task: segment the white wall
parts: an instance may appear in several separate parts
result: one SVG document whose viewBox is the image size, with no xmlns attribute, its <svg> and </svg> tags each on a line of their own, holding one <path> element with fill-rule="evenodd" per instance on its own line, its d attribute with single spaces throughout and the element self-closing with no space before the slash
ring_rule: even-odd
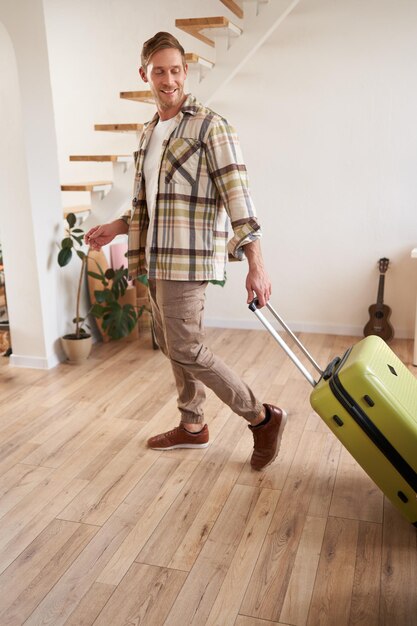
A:
<svg viewBox="0 0 417 626">
<path fill-rule="evenodd" d="M 0 0 L 0 104 L 1 108 L 0 123 L 1 140 L 0 157 L 0 226 L 4 256 L 8 305 L 13 353 L 9 361 L 14 365 L 47 368 L 56 364 L 60 356 L 58 319 L 61 306 L 58 290 L 56 267 L 51 261 L 52 238 L 60 228 L 62 211 L 60 201 L 56 145 L 45 33 L 41 0 L 21 0 L 18 6 L 11 0 Z"/>
<path fill-rule="evenodd" d="M 211 105 L 237 126 L 248 166 L 252 191 L 264 228 L 263 251 L 274 287 L 273 302 L 296 329 L 359 334 L 368 318 L 367 307 L 375 301 L 378 279 L 377 260 L 384 255 L 392 260 L 386 279 L 385 301 L 393 307 L 392 321 L 398 337 L 413 335 L 417 270 L 409 254 L 417 242 L 416 180 L 417 148 L 415 67 L 417 56 L 417 5 L 414 0 L 304 0 Z M 68 164 L 68 154 L 133 150 L 137 141 L 133 137 L 99 134 L 91 130 L 95 122 L 145 121 L 152 115 L 153 107 L 118 100 L 118 91 L 142 88 L 136 73 L 141 42 L 161 29 L 174 31 L 187 48 L 213 59 L 213 50 L 174 29 L 174 18 L 221 14 L 225 11 L 217 0 L 170 2 L 79 0 L 44 0 L 57 130 L 61 179 L 65 181 L 112 176 L 108 166 Z M 227 288 L 209 288 L 207 323 L 260 327 L 247 310 L 244 286 L 245 264 L 229 264 Z"/>
<path fill-rule="evenodd" d="M 386 277 L 385 300 L 393 307 L 392 321 L 398 336 L 411 336 L 414 327 L 415 293 L 417 289 L 417 268 L 409 253 L 417 242 L 417 128 L 415 122 L 417 91 L 415 72 L 417 57 L 417 4 L 412 0 L 321 0 L 316 2 L 302 2 L 225 91 L 213 104 L 232 120 L 239 130 L 249 170 L 253 194 L 265 228 L 263 245 L 274 288 L 273 301 L 295 328 L 360 334 L 368 318 L 367 307 L 376 297 L 378 274 L 375 262 L 384 255 L 391 259 L 391 267 Z M 231 291 L 221 299 L 210 299 L 208 314 L 216 319 L 245 318 L 235 307 L 232 311 L 229 304 L 242 298 L 243 271 L 231 267 Z"/>
</svg>

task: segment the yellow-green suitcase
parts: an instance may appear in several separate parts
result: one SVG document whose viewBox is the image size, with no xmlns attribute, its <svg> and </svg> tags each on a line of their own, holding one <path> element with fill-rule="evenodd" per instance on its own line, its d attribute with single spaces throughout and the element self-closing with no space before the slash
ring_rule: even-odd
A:
<svg viewBox="0 0 417 626">
<path fill-rule="evenodd" d="M 359 341 L 340 358 L 335 358 L 323 372 L 305 348 L 268 302 L 267 307 L 281 325 L 292 338 L 320 374 L 317 382 L 282 338 L 259 310 L 255 299 L 249 306 L 313 386 L 310 401 L 313 408 L 367 473 L 408 520 L 417 527 L 417 380 L 401 361 L 381 338 L 371 335 Z"/>
</svg>

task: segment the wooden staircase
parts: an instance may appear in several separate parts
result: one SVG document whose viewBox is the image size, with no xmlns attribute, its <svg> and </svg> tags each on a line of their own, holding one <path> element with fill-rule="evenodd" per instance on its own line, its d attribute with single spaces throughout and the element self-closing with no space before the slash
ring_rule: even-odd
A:
<svg viewBox="0 0 417 626">
<path fill-rule="evenodd" d="M 216 0 L 231 13 L 233 21 L 225 16 L 194 18 L 180 18 L 175 20 L 175 25 L 178 29 L 188 33 L 209 47 L 210 51 L 215 51 L 215 62 L 193 52 L 186 53 L 186 59 L 189 69 L 187 81 L 194 82 L 192 92 L 202 103 L 209 104 L 219 90 L 227 84 L 242 68 L 259 48 L 292 11 L 301 0 Z M 128 207 L 131 190 L 131 176 L 126 174 L 128 167 L 134 162 L 132 156 L 125 154 L 113 154 L 97 155 L 71 155 L 70 162 L 111 163 L 113 167 L 114 181 L 98 181 L 85 183 L 61 185 L 62 191 L 88 191 L 91 195 L 91 206 L 83 204 L 65 208 L 65 213 L 71 211 L 79 214 L 86 219 L 86 227 L 94 226 L 97 222 L 111 220 Z M 105 123 L 93 125 L 95 131 L 122 133 L 141 133 L 144 124 L 134 123 Z M 120 91 L 120 98 L 147 105 L 155 103 L 150 90 Z M 123 166 L 123 173 L 119 168 Z"/>
<path fill-rule="evenodd" d="M 208 35 L 217 37 L 221 36 L 225 36 L 229 39 L 232 37 L 239 37 L 242 33 L 242 29 L 234 24 L 225 17 L 210 17 L 208 18 L 201 18 L 179 19 L 175 20 L 175 26 L 180 29 L 192 35 L 198 39 L 214 48 L 215 46 L 215 40 L 210 38 Z"/>
<path fill-rule="evenodd" d="M 61 191 L 86 191 L 94 193 L 95 192 L 109 192 L 112 186 L 112 181 L 93 181 L 95 182 L 74 183 L 61 185 Z"/>
<path fill-rule="evenodd" d="M 115 124 L 94 124 L 94 131 L 117 132 L 133 132 L 137 133 L 142 132 L 143 124 L 137 123 L 119 123 Z"/>
<path fill-rule="evenodd" d="M 150 90 L 146 91 L 126 91 L 120 92 L 120 98 L 123 99 L 132 100 L 138 102 L 153 104 L 154 103 L 154 99 Z"/>
<path fill-rule="evenodd" d="M 244 11 L 242 7 L 239 3 L 234 0 L 219 0 L 225 6 L 239 18 L 242 19 L 244 18 Z M 258 10 L 260 5 L 267 4 L 270 0 L 256 0 L 257 8 Z M 246 2 L 250 2 L 252 0 L 246 0 Z"/>
<path fill-rule="evenodd" d="M 132 155 L 73 155 L 69 157 L 69 161 L 73 161 L 84 162 L 82 161 L 94 162 L 129 163 L 134 161 Z"/>
<path fill-rule="evenodd" d="M 110 192 L 113 185 L 113 181 L 92 181 L 88 182 L 76 183 L 61 184 L 61 191 L 66 192 L 89 192 L 93 199 L 93 194 L 97 194 L 101 197 Z M 74 213 L 80 217 L 80 221 L 84 221 L 91 212 L 92 208 L 91 204 L 85 204 L 81 205 L 71 206 L 64 208 L 64 218 L 70 213 Z"/>
<path fill-rule="evenodd" d="M 244 15 L 244 12 L 241 6 L 234 0 L 220 0 L 222 3 L 224 5 L 236 15 L 239 19 L 243 19 Z"/>
<path fill-rule="evenodd" d="M 185 59 L 190 69 L 196 68 L 202 70 L 212 70 L 214 67 L 214 62 L 211 61 L 195 53 L 185 53 Z"/>
</svg>

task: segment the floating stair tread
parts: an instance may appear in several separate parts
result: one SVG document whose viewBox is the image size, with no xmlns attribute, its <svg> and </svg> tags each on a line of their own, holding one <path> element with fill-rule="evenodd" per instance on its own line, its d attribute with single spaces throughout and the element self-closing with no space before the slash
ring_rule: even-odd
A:
<svg viewBox="0 0 417 626">
<path fill-rule="evenodd" d="M 69 184 L 65 184 L 61 185 L 61 191 L 87 191 L 91 192 L 96 191 L 102 191 L 112 187 L 112 181 L 93 181 L 95 182 L 75 183 Z"/>
<path fill-rule="evenodd" d="M 208 68 L 211 69 L 214 67 L 214 62 L 210 61 L 196 53 L 186 53 L 185 55 L 185 59 L 188 64 L 194 64 L 203 66 Z"/>
<path fill-rule="evenodd" d="M 215 46 L 215 42 L 208 37 L 207 36 L 204 31 L 210 32 L 213 30 L 227 30 L 231 34 L 237 36 L 242 35 L 242 29 L 234 24 L 224 16 L 218 17 L 191 18 L 181 19 L 177 19 L 175 22 L 176 27 L 194 36 L 201 41 L 213 47 Z"/>
<path fill-rule="evenodd" d="M 71 155 L 69 158 L 70 161 L 79 161 L 84 162 L 82 161 L 95 162 L 129 162 L 133 161 L 132 155 Z"/>
<path fill-rule="evenodd" d="M 239 18 L 243 20 L 244 14 L 244 12 L 241 6 L 234 0 L 221 0 L 222 3 Z"/>
<path fill-rule="evenodd" d="M 68 214 L 72 213 L 77 214 L 86 213 L 90 213 L 91 211 L 91 206 L 89 205 L 78 205 L 76 206 L 68 207 L 64 207 L 64 217 L 66 218 Z"/>
<path fill-rule="evenodd" d="M 149 103 L 154 103 L 154 99 L 152 94 L 150 90 L 146 91 L 126 91 L 120 92 L 120 98 L 132 100 L 140 102 Z"/>
<path fill-rule="evenodd" d="M 118 124 L 97 124 L 94 126 L 94 130 L 99 131 L 126 132 L 140 132 L 143 128 L 143 124 L 133 123 L 122 123 Z"/>
<path fill-rule="evenodd" d="M 220 0 L 224 6 L 225 6 L 237 16 L 238 18 L 243 19 L 244 17 L 244 12 L 242 8 L 240 3 L 235 0 Z M 267 3 L 271 0 L 252 0 L 255 1 L 258 5 L 261 4 L 269 4 Z M 246 0 L 246 2 L 250 1 L 251 0 Z"/>
</svg>

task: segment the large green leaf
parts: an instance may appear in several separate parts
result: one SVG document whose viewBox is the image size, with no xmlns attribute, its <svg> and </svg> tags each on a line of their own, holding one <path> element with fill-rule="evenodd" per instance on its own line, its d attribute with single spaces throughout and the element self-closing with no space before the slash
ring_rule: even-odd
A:
<svg viewBox="0 0 417 626">
<path fill-rule="evenodd" d="M 117 299 L 124 294 L 127 288 L 128 284 L 128 270 L 122 266 L 121 268 L 115 270 L 113 279 L 112 290 L 115 295 Z"/>
<path fill-rule="evenodd" d="M 93 316 L 97 318 L 101 318 L 105 312 L 107 308 L 97 303 L 93 303 L 95 304 L 92 306 L 90 311 Z"/>
<path fill-rule="evenodd" d="M 88 271 L 87 274 L 93 278 L 95 278 L 97 280 L 102 281 L 104 276 L 92 271 Z"/>
<path fill-rule="evenodd" d="M 73 246 L 73 242 L 71 238 L 72 237 L 65 237 L 61 242 L 61 248 L 72 248 Z"/>
<path fill-rule="evenodd" d="M 66 218 L 68 224 L 70 228 L 73 228 L 75 226 L 76 222 L 76 215 L 75 217 L 74 213 L 69 213 Z"/>
<path fill-rule="evenodd" d="M 137 314 L 132 304 L 126 304 L 122 308 L 118 302 L 113 302 L 106 307 L 106 311 L 103 316 L 103 330 L 113 339 L 119 339 L 128 336 L 132 331 L 137 321 Z"/>
<path fill-rule="evenodd" d="M 105 275 L 106 279 L 110 280 L 114 278 L 115 274 L 115 272 L 113 268 L 109 268 L 105 271 Z"/>
<path fill-rule="evenodd" d="M 67 265 L 70 261 L 72 257 L 72 252 L 71 248 L 65 248 L 61 249 L 58 255 L 58 263 L 60 267 Z"/>
<path fill-rule="evenodd" d="M 94 293 L 95 298 L 98 303 L 106 303 L 104 304 L 110 303 L 115 301 L 115 297 L 111 290 L 109 289 L 106 289 L 102 290 L 95 290 Z"/>
</svg>

